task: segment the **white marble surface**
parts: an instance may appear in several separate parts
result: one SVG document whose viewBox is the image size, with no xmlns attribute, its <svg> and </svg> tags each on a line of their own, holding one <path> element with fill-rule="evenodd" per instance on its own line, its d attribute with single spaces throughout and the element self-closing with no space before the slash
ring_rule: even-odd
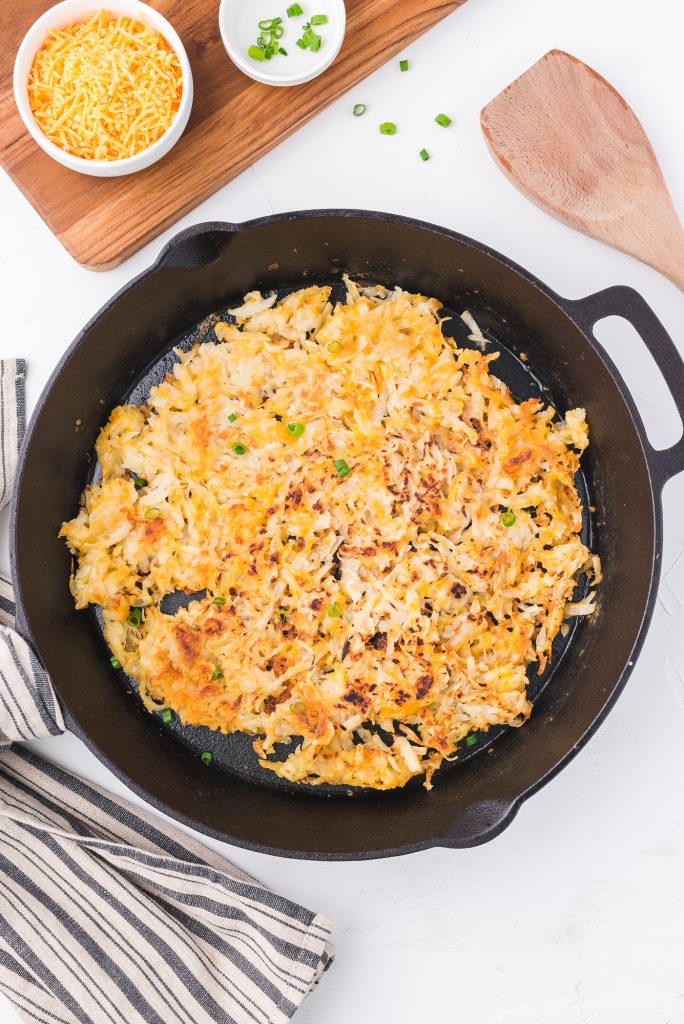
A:
<svg viewBox="0 0 684 1024">
<path fill-rule="evenodd" d="M 438 850 L 389 861 L 348 864 L 293 862 L 226 848 L 225 854 L 278 890 L 336 917 L 337 962 L 297 1017 L 301 1024 L 357 1024 L 456 1021 L 471 1024 L 684 1024 L 684 633 L 684 475 L 665 490 L 665 578 L 648 640 L 628 687 L 604 727 L 567 770 L 525 806 L 509 829 L 489 846 L 462 852 Z M 645 296 L 684 351 L 684 296 L 655 272 L 557 223 L 519 196 L 494 166 L 479 135 L 478 111 L 497 91 L 551 47 L 566 48 L 604 73 L 630 101 L 651 135 L 679 210 L 684 212 L 684 132 L 682 128 L 684 8 L 678 0 L 472 0 L 407 50 L 412 72 L 400 75 L 394 60 L 185 219 L 184 224 L 207 219 L 243 220 L 269 211 L 328 206 L 391 210 L 446 224 L 506 252 L 566 296 L 579 296 L 615 283 L 630 283 Z M 99 275 L 78 268 L 8 180 L 0 175 L 0 221 L 4 243 L 0 260 L 0 356 L 23 355 L 29 359 L 28 397 L 31 408 L 55 362 L 83 323 L 123 283 L 151 262 L 164 240 L 160 238 L 118 269 Z M 671 445 L 681 429 L 663 384 L 631 328 L 615 318 L 600 325 L 599 335 L 626 376 L 656 447 Z M 72 736 L 37 744 L 43 754 L 121 793 L 122 788 Z M 389 118 L 401 126 L 395 138 L 380 137 L 376 125 Z M 447 132 L 431 122 L 440 109 L 455 117 Z M 0 1024 L 16 1024 L 17 1018 L 0 996 Z M 2 520 L 0 562 L 7 563 L 6 523 Z M 369 105 L 364 119 L 349 116 L 356 101 Z M 433 156 L 425 165 L 415 155 L 423 145 Z"/>
</svg>

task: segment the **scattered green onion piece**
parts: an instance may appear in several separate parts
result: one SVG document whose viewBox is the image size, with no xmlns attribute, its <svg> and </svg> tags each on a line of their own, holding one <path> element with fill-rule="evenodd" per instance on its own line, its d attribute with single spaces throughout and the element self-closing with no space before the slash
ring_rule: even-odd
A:
<svg viewBox="0 0 684 1024">
<path fill-rule="evenodd" d="M 227 416 L 229 422 L 235 422 L 238 418 L 236 413 L 232 413 Z"/>
<path fill-rule="evenodd" d="M 283 55 L 287 56 L 288 54 L 286 50 L 282 47 L 279 47 L 279 51 L 278 52 L 282 55 Z"/>
<path fill-rule="evenodd" d="M 119 670 L 123 667 L 121 663 L 113 654 L 110 658 L 111 665 L 115 670 Z"/>
<path fill-rule="evenodd" d="M 466 745 L 470 747 L 475 745 L 478 741 L 477 734 L 471 733 L 466 736 L 464 741 Z"/>
<path fill-rule="evenodd" d="M 241 456 L 247 452 L 247 447 L 243 444 L 239 442 L 231 444 L 231 449 L 236 455 Z"/>
<path fill-rule="evenodd" d="M 307 27 L 303 34 L 302 38 L 307 47 L 309 47 L 315 35 L 311 28 L 307 26 Z"/>
<path fill-rule="evenodd" d="M 328 605 L 327 610 L 327 614 L 332 618 L 336 618 L 341 616 L 343 610 L 341 606 L 336 602 L 335 602 Z"/>
<path fill-rule="evenodd" d="M 150 507 L 145 510 L 144 514 L 144 518 L 148 520 L 155 520 L 160 518 L 162 514 L 160 509 L 157 507 Z"/>
<path fill-rule="evenodd" d="M 379 129 L 380 133 L 384 135 L 395 135 L 397 131 L 397 127 L 395 123 L 391 122 L 384 122 L 380 124 Z"/>
<path fill-rule="evenodd" d="M 306 704 L 302 701 L 295 701 L 289 705 L 291 713 L 306 712 Z"/>
<path fill-rule="evenodd" d="M 343 477 L 350 473 L 350 468 L 347 463 L 344 459 L 336 459 L 333 463 L 336 472 L 339 477 Z"/>
<path fill-rule="evenodd" d="M 305 430 L 305 425 L 301 423 L 294 422 L 287 424 L 287 431 L 289 435 L 295 438 L 298 438 L 302 436 Z"/>
<path fill-rule="evenodd" d="M 130 626 L 137 627 L 141 626 L 142 618 L 142 611 L 140 607 L 129 608 L 129 613 L 127 621 Z"/>
<path fill-rule="evenodd" d="M 164 724 L 169 725 L 174 721 L 174 713 L 171 708 L 166 708 L 161 712 L 161 717 Z"/>
<path fill-rule="evenodd" d="M 134 480 L 134 486 L 136 490 L 140 490 L 147 486 L 148 481 L 141 477 L 136 477 Z"/>
<path fill-rule="evenodd" d="M 217 667 L 212 670 L 212 679 L 216 680 L 222 678 L 223 678 L 223 671 Z"/>
<path fill-rule="evenodd" d="M 513 526 L 515 523 L 517 518 L 515 513 L 509 510 L 501 513 L 501 521 L 504 526 L 508 528 Z"/>
<path fill-rule="evenodd" d="M 443 113 L 439 113 L 435 118 L 435 122 L 443 127 L 447 127 L 452 124 L 452 119 L 447 115 Z"/>
<path fill-rule="evenodd" d="M 283 608 L 278 609 L 278 616 L 281 623 L 285 623 L 287 621 L 287 617 L 285 612 Z"/>
<path fill-rule="evenodd" d="M 212 604 L 218 606 L 222 606 L 226 604 L 226 598 L 222 596 L 215 596 L 212 601 Z"/>
<path fill-rule="evenodd" d="M 418 153 L 423 161 L 426 161 L 430 159 L 430 156 L 428 151 L 424 148 Z"/>
<path fill-rule="evenodd" d="M 309 45 L 310 52 L 317 52 L 321 47 L 322 41 L 322 37 L 316 34 L 315 33 Z"/>
<path fill-rule="evenodd" d="M 287 15 L 289 18 L 299 16 L 303 14 L 303 10 L 299 3 L 294 3 L 287 8 Z"/>
<path fill-rule="evenodd" d="M 343 347 L 342 343 L 337 339 L 333 339 L 326 347 L 328 352 L 333 354 L 341 350 Z"/>
<path fill-rule="evenodd" d="M 328 19 L 327 15 L 321 14 L 319 15 L 315 15 L 311 17 L 310 22 L 312 26 L 322 25 L 327 23 Z"/>
<path fill-rule="evenodd" d="M 409 70 L 409 62 L 407 59 L 403 59 L 399 61 L 400 71 L 405 72 Z"/>
<path fill-rule="evenodd" d="M 301 38 L 296 41 L 296 45 L 300 48 L 303 49 L 307 49 L 307 43 L 305 43 L 303 38 Z"/>
<path fill-rule="evenodd" d="M 361 103 L 356 103 L 353 108 L 353 114 L 355 117 L 359 117 L 363 115 L 367 109 L 365 104 Z"/>
<path fill-rule="evenodd" d="M 266 51 L 260 47 L 256 45 L 251 45 L 248 49 L 247 54 L 253 59 L 259 61 L 263 61 L 266 57 Z"/>
<path fill-rule="evenodd" d="M 258 26 L 260 30 L 265 31 L 269 31 L 273 27 L 274 23 L 274 19 L 265 19 L 258 22 Z"/>
<path fill-rule="evenodd" d="M 206 751 L 201 754 L 201 761 L 206 764 L 209 764 L 213 762 L 213 755 L 210 751 Z"/>
</svg>

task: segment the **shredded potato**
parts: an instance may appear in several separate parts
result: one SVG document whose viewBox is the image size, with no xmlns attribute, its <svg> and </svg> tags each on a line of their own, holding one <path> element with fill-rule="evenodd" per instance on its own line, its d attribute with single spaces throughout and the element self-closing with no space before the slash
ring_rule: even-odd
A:
<svg viewBox="0 0 684 1024">
<path fill-rule="evenodd" d="M 75 23 L 59 30 L 52 30 L 36 55 L 29 75 L 28 94 L 32 111 L 38 125 L 50 141 L 76 157 L 97 160 L 116 160 L 132 156 L 148 148 L 166 132 L 178 111 L 182 93 L 182 74 L 178 58 L 164 38 L 145 23 L 128 17 L 115 17 L 107 11 L 100 11 L 87 21 Z"/>
<path fill-rule="evenodd" d="M 96 444 L 103 479 L 86 490 L 80 514 L 60 530 L 78 561 L 71 583 L 77 606 L 101 605 L 108 643 L 152 711 L 172 707 L 184 723 L 252 734 L 262 765 L 288 780 L 392 789 L 423 773 L 426 786 L 443 760 L 457 757 L 460 741 L 473 731 L 523 723 L 531 711 L 526 692 L 528 666 L 544 668 L 565 615 L 591 614 L 593 597 L 572 603 L 577 576 L 590 566 L 597 583 L 601 565 L 580 540 L 581 506 L 573 478 L 589 438 L 583 409 L 570 410 L 561 421 L 536 398 L 518 404 L 489 370 L 497 355 L 461 348 L 443 334 L 436 299 L 348 283 L 348 300 L 332 309 L 329 288 L 309 287 L 281 300 L 251 292 L 229 322 L 215 325 L 216 338 L 177 353 L 177 362 L 143 407 L 116 407 Z M 173 615 L 161 612 L 160 599 L 177 590 L 196 595 Z M 292 744 L 283 760 L 272 757 L 276 743 Z"/>
</svg>

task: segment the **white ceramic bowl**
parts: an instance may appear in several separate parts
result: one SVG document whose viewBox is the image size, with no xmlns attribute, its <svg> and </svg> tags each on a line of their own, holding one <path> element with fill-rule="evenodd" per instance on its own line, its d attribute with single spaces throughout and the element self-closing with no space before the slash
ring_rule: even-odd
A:
<svg viewBox="0 0 684 1024">
<path fill-rule="evenodd" d="M 219 11 L 219 28 L 226 51 L 236 66 L 248 76 L 261 83 L 276 86 L 293 86 L 305 83 L 318 76 L 330 66 L 338 54 L 344 40 L 346 25 L 346 12 L 343 0 L 298 0 L 304 11 L 303 16 L 288 18 L 286 10 L 294 0 L 280 0 L 276 3 L 271 0 L 221 0 Z M 248 47 L 256 42 L 259 33 L 258 22 L 280 14 L 285 32 L 279 43 L 287 50 L 287 56 L 278 55 L 270 60 L 256 61 L 248 56 Z M 323 40 L 321 47 L 316 53 L 296 47 L 296 40 L 302 35 L 302 27 L 313 14 L 327 15 L 328 22 L 316 30 Z"/>
<path fill-rule="evenodd" d="M 50 156 L 65 167 L 89 175 L 101 177 L 116 177 L 144 169 L 157 161 L 173 147 L 184 131 L 191 110 L 193 94 L 192 73 L 187 55 L 179 36 L 168 21 L 151 7 L 139 0 L 104 0 L 99 4 L 90 0 L 62 0 L 43 14 L 28 31 L 21 44 L 15 60 L 13 83 L 16 103 L 25 126 L 39 146 Z M 151 27 L 162 35 L 177 55 L 182 71 L 183 90 L 179 108 L 173 121 L 163 136 L 145 150 L 133 156 L 118 160 L 90 160 L 69 154 L 48 139 L 38 125 L 31 110 L 27 90 L 28 76 L 36 54 L 43 43 L 50 29 L 64 27 L 69 24 L 84 20 L 103 8 L 113 14 L 147 20 Z"/>
</svg>

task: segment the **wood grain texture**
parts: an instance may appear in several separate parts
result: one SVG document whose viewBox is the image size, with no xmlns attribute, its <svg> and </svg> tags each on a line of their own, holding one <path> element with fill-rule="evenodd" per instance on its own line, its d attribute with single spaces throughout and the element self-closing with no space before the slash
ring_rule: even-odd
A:
<svg viewBox="0 0 684 1024">
<path fill-rule="evenodd" d="M 481 112 L 482 129 L 492 154 L 510 179 L 532 200 L 573 226 L 632 255 L 658 270 L 684 290 L 684 233 L 653 150 L 638 118 L 620 95 L 602 76 L 570 54 L 555 49 L 546 55 L 496 97 Z"/>
<path fill-rule="evenodd" d="M 294 88 L 272 88 L 252 81 L 234 66 L 225 52 L 218 31 L 218 0 L 147 0 L 170 20 L 184 42 L 192 67 L 195 92 L 193 108 L 186 132 L 173 151 L 146 171 L 118 179 L 93 179 L 62 168 L 41 151 L 25 130 L 15 106 L 12 88 L 12 67 L 21 39 L 34 20 L 51 5 L 47 0 L 5 0 L 0 5 L 0 162 L 72 256 L 87 267 L 103 270 L 117 265 L 242 171 L 359 81 L 460 5 L 465 0 L 347 0 L 347 34 L 341 52 L 331 68 L 314 81 Z"/>
</svg>

